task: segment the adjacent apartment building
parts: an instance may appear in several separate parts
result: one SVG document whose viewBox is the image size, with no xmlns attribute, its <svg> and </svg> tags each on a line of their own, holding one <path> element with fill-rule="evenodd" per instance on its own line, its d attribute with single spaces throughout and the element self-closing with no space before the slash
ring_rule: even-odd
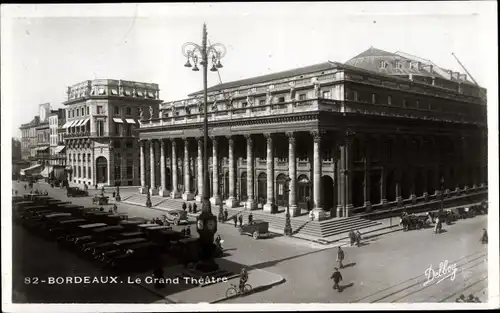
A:
<svg viewBox="0 0 500 313">
<path fill-rule="evenodd" d="M 157 114 L 160 101 L 158 84 L 119 80 L 105 79 L 88 80 L 67 88 L 67 99 L 64 103 L 66 116 L 66 122 L 61 126 L 65 131 L 63 138 L 66 148 L 66 165 L 69 170 L 69 178 L 71 182 L 79 184 L 100 185 L 139 185 L 140 164 L 139 159 L 139 150 L 136 131 L 139 127 L 139 118 L 149 118 L 152 114 Z"/>
</svg>

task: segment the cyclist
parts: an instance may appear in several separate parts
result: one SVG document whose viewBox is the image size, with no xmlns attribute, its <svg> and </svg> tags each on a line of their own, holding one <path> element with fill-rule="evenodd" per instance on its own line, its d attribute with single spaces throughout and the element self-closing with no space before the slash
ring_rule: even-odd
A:
<svg viewBox="0 0 500 313">
<path fill-rule="evenodd" d="M 246 269 L 244 268 L 242 268 L 240 275 L 239 285 L 239 289 L 240 293 L 243 293 L 244 291 L 244 287 L 246 283 L 248 280 L 248 274 Z"/>
</svg>

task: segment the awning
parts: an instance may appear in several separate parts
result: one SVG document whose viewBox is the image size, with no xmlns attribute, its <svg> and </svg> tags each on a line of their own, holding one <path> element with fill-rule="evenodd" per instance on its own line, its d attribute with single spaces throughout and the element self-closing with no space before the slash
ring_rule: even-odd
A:
<svg viewBox="0 0 500 313">
<path fill-rule="evenodd" d="M 29 167 L 21 170 L 20 173 L 22 175 L 26 175 L 26 172 L 28 172 L 32 170 L 36 169 L 42 166 L 41 164 L 36 164 L 34 165 Z"/>
<path fill-rule="evenodd" d="M 119 118 L 113 118 L 113 121 L 116 123 L 124 123 L 123 119 Z"/>
<path fill-rule="evenodd" d="M 83 126 L 89 122 L 90 120 L 90 118 L 86 118 L 88 119 L 84 119 L 83 122 L 78 126 Z"/>
<path fill-rule="evenodd" d="M 77 124 L 74 125 L 78 127 L 83 125 L 85 121 L 85 119 L 81 119 L 83 120 L 79 120 Z"/>
<path fill-rule="evenodd" d="M 133 119 L 126 119 L 126 122 L 130 124 L 136 124 L 137 122 Z"/>
<path fill-rule="evenodd" d="M 67 128 L 71 125 L 69 124 L 72 124 L 72 121 L 68 121 L 61 127 L 63 128 Z"/>
<path fill-rule="evenodd" d="M 39 151 L 44 151 L 48 149 L 49 149 L 48 145 L 47 147 L 37 147 L 36 150 Z"/>
<path fill-rule="evenodd" d="M 52 166 L 48 166 L 46 167 L 45 167 L 43 171 L 40 174 L 44 177 L 49 177 L 49 175 L 52 171 Z"/>
<path fill-rule="evenodd" d="M 76 126 L 74 125 L 79 121 L 77 120 L 75 121 L 71 121 L 69 125 L 68 124 L 67 128 L 72 127 Z"/>
<path fill-rule="evenodd" d="M 54 149 L 56 150 L 54 151 L 56 154 L 62 152 L 65 148 L 65 146 L 58 146 Z"/>
</svg>

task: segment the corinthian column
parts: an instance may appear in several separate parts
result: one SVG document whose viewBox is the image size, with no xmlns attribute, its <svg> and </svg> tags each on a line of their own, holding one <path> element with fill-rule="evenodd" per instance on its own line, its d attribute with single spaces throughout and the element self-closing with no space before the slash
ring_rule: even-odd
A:
<svg viewBox="0 0 500 313">
<path fill-rule="evenodd" d="M 229 152 L 228 154 L 229 162 L 229 197 L 226 201 L 226 205 L 230 208 L 236 207 L 235 191 L 234 186 L 235 188 L 235 174 L 234 153 L 234 141 L 232 137 L 227 135 Z"/>
<path fill-rule="evenodd" d="M 295 217 L 300 215 L 300 210 L 297 206 L 296 201 L 296 168 L 295 145 L 295 138 L 293 132 L 287 132 L 286 134 L 289 140 L 289 154 L 288 158 L 289 168 L 289 179 L 290 177 L 289 186 L 289 204 L 290 214 Z"/>
<path fill-rule="evenodd" d="M 171 139 L 172 145 L 172 167 L 171 171 L 172 177 L 172 186 L 171 197 L 172 199 L 179 198 L 180 194 L 178 190 L 177 171 L 177 162 L 176 147 L 176 143 L 175 139 Z"/>
<path fill-rule="evenodd" d="M 252 135 L 245 135 L 245 137 L 247 141 L 247 191 L 248 199 L 246 205 L 246 209 L 251 210 L 255 209 L 256 208 L 256 204 L 254 200 L 254 187 L 253 174 L 254 170 L 253 165 L 253 155 L 252 151 L 253 143 L 251 136 Z"/>
<path fill-rule="evenodd" d="M 141 140 L 140 142 L 139 140 L 140 148 L 140 174 L 141 186 L 139 190 L 140 194 L 144 194 L 147 192 L 145 174 L 145 148 L 145 142 Z M 97 179 L 94 180 L 97 182 Z"/>
<path fill-rule="evenodd" d="M 272 135 L 268 133 L 265 136 L 267 140 L 267 161 L 266 165 L 267 175 L 267 199 L 266 203 L 263 208 L 263 211 L 271 212 L 274 205 L 274 165 L 273 154 Z"/>
<path fill-rule="evenodd" d="M 155 177 L 156 179 L 155 172 L 155 164 L 156 166 L 155 159 L 155 141 L 151 139 L 150 144 L 150 188 L 151 186 L 150 193 L 152 195 L 157 195 L 158 191 L 155 185 Z"/>
<path fill-rule="evenodd" d="M 313 212 L 316 220 L 321 220 L 326 218 L 326 215 L 322 207 L 321 198 L 321 170 L 322 172 L 321 163 L 322 163 L 320 149 L 321 134 L 317 131 L 315 131 L 310 133 L 313 137 L 313 183 L 313 195 L 314 207 Z"/>
<path fill-rule="evenodd" d="M 184 184 L 185 188 L 184 193 L 182 196 L 183 200 L 190 201 L 194 199 L 194 195 L 190 192 L 191 188 L 190 181 L 190 167 L 189 146 L 189 141 L 186 137 L 184 140 Z"/>
<path fill-rule="evenodd" d="M 213 178 L 212 176 L 213 186 L 213 197 L 209 199 L 211 200 L 210 201 L 213 206 L 220 205 L 221 203 L 221 199 L 219 193 L 219 176 L 218 165 L 217 144 L 218 146 L 217 138 L 214 136 L 212 139 L 213 154 L 212 161 L 213 161 L 212 168 L 212 172 Z"/>
<path fill-rule="evenodd" d="M 197 162 L 197 171 L 198 177 L 197 179 L 198 189 L 196 197 L 196 201 L 198 202 L 202 202 L 202 198 L 204 185 L 203 178 L 203 140 L 200 136 L 197 140 L 198 149 Z"/>
<path fill-rule="evenodd" d="M 169 194 L 165 187 L 166 183 L 166 175 L 165 170 L 166 172 L 165 157 L 165 144 L 164 139 L 160 140 L 160 157 L 161 181 L 161 185 L 159 191 L 159 195 L 163 197 L 167 197 Z"/>
</svg>

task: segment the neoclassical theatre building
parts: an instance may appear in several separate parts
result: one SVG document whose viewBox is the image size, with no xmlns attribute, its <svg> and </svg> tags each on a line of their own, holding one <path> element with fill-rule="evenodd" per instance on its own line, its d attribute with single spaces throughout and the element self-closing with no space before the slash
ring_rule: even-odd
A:
<svg viewBox="0 0 500 313">
<path fill-rule="evenodd" d="M 289 205 L 293 216 L 311 208 L 318 218 L 339 217 L 401 204 L 429 201 L 444 192 L 449 197 L 486 188 L 487 166 L 486 90 L 469 81 L 466 75 L 441 68 L 429 61 L 403 53 L 391 53 L 371 48 L 343 64 L 330 61 L 323 63 L 253 78 L 220 84 L 209 88 L 209 163 L 211 202 L 268 211 Z M 203 120 L 202 91 L 191 94 L 187 99 L 160 104 L 159 114 L 141 121 L 139 132 L 141 151 L 141 188 L 143 193 L 150 186 L 153 194 L 199 200 L 203 184 L 202 176 Z"/>
<path fill-rule="evenodd" d="M 140 118 L 149 118 L 152 114 L 152 110 L 158 111 L 159 99 L 159 89 L 157 84 L 107 79 L 98 79 L 85 81 L 67 88 L 67 99 L 64 103 L 66 111 L 66 123 L 61 127 L 65 130 L 64 137 L 67 159 L 66 164 L 70 174 L 68 179 L 73 183 L 95 185 L 95 184 L 113 186 L 117 184 L 139 186 L 139 152 L 137 138 L 137 132 Z"/>
</svg>

